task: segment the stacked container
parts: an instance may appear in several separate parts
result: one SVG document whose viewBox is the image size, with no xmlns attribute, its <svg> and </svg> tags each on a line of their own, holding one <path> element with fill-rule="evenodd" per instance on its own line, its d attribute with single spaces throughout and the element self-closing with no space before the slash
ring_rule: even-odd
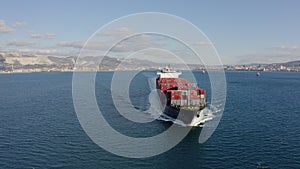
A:
<svg viewBox="0 0 300 169">
<path fill-rule="evenodd" d="M 168 101 L 168 104 L 175 106 L 200 106 L 201 104 L 205 104 L 206 97 L 206 93 L 205 90 L 199 88 L 196 83 L 189 83 L 188 80 L 181 78 L 159 78 L 161 79 L 157 79 L 157 85 L 160 90 L 165 93 Z"/>
<path fill-rule="evenodd" d="M 198 91 L 196 90 L 167 90 L 167 94 L 166 95 L 168 100 L 171 105 L 180 106 L 198 106 L 202 103 L 205 103 L 205 91 L 203 90 Z"/>
</svg>

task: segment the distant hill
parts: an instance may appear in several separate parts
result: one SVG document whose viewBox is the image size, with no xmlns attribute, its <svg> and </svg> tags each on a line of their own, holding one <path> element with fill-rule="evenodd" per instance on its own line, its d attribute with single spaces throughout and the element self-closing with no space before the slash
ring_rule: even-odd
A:
<svg viewBox="0 0 300 169">
<path fill-rule="evenodd" d="M 80 59 L 80 64 L 77 59 L 76 63 L 76 57 L 60 57 L 22 54 L 17 52 L 0 52 L 0 71 L 11 71 L 13 70 L 17 72 L 19 71 L 23 72 L 42 71 L 72 71 L 75 63 L 79 66 L 78 70 L 88 71 L 93 70 L 134 70 L 157 69 L 163 67 L 171 63 L 158 63 L 147 60 L 138 59 L 134 58 L 129 59 L 119 58 L 114 58 L 106 56 L 87 56 Z M 249 66 L 255 66 L 260 69 L 266 68 L 270 70 L 281 70 L 285 69 L 294 70 L 300 70 L 300 60 L 298 61 L 294 61 L 282 63 L 262 64 L 257 63 L 248 65 Z M 200 70 L 206 68 L 202 65 L 194 64 L 174 64 L 174 63 L 170 65 L 175 69 L 196 69 Z M 97 66 L 97 60 L 102 59 L 101 64 Z M 213 69 L 213 67 L 209 69 Z"/>
<path fill-rule="evenodd" d="M 293 61 L 282 63 L 275 63 L 269 65 L 278 66 L 293 67 L 300 67 L 300 60 L 298 61 Z"/>
<path fill-rule="evenodd" d="M 11 71 L 12 68 L 17 69 L 23 69 L 29 70 L 27 69 L 32 69 L 53 70 L 66 69 L 73 70 L 76 59 L 75 57 L 64 57 L 66 58 L 60 57 L 49 56 L 33 55 L 26 55 L 14 52 L 0 52 L 0 70 L 6 70 Z M 150 68 L 154 66 L 161 65 L 150 61 L 137 59 L 125 59 L 127 60 L 105 56 L 93 57 L 95 56 L 86 56 L 88 57 L 81 58 L 79 64 L 81 68 L 85 70 L 96 69 L 104 70 L 125 69 Z M 97 60 L 102 59 L 100 65 L 97 65 Z M 123 65 L 120 67 L 119 65 Z"/>
<path fill-rule="evenodd" d="M 267 66 L 269 64 L 263 63 L 251 63 L 246 65 L 250 66 Z"/>
<path fill-rule="evenodd" d="M 27 55 L 14 52 L 0 52 L 0 70 L 6 70 L 10 71 L 12 68 L 17 69 L 45 69 L 50 69 L 68 67 L 72 67 L 73 64 L 74 66 L 74 60 L 73 60 L 69 58 L 61 58 L 49 56 L 31 55 Z"/>
<path fill-rule="evenodd" d="M 12 71 L 12 69 L 16 70 L 37 71 L 52 71 L 69 70 L 73 70 L 76 61 L 76 57 L 58 57 L 50 56 L 32 55 L 28 55 L 22 54 L 15 52 L 0 52 L 0 71 Z M 134 58 L 128 59 L 118 58 L 114 58 L 106 56 L 101 56 L 97 57 L 93 56 L 87 56 L 80 59 L 80 64 L 77 59 L 76 65 L 79 65 L 79 70 L 125 70 L 156 69 L 162 67 L 164 67 L 170 63 L 158 63 L 147 60 L 138 59 Z M 185 69 L 187 65 L 181 64 L 171 64 L 172 67 L 176 69 Z M 189 64 L 188 66 L 192 69 L 203 69 L 200 65 Z M 102 59 L 101 64 L 97 66 L 97 60 Z"/>
</svg>

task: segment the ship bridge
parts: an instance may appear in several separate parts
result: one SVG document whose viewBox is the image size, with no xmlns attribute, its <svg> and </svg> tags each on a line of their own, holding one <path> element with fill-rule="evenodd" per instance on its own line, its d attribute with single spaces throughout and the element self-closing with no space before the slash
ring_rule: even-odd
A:
<svg viewBox="0 0 300 169">
<path fill-rule="evenodd" d="M 166 68 L 161 69 L 161 71 L 157 72 L 157 74 L 159 77 L 160 78 L 177 78 L 183 73 L 179 72 L 178 72 L 174 70 L 173 70 L 169 67 L 164 67 Z"/>
</svg>

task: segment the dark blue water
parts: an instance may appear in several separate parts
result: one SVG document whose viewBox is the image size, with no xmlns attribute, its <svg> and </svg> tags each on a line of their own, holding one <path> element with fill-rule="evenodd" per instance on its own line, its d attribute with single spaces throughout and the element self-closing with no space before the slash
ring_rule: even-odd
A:
<svg viewBox="0 0 300 169">
<path fill-rule="evenodd" d="M 72 73 L 43 73 L 21 74 L 0 74 L 0 168 L 135 168 L 139 169 L 148 168 L 159 168 L 163 169 L 174 168 L 300 168 L 300 73 L 263 72 L 260 77 L 256 77 L 254 72 L 227 72 L 227 101 L 224 113 L 218 128 L 209 140 L 203 144 L 198 144 L 198 139 L 201 129 L 193 129 L 187 137 L 178 145 L 164 154 L 144 159 L 133 159 L 116 156 L 107 152 L 93 143 L 80 126 L 75 113 L 72 100 Z M 145 124 L 136 124 L 123 120 L 113 107 L 107 86 L 110 80 L 112 72 L 104 72 L 99 75 L 97 82 L 96 93 L 99 105 L 104 112 L 105 117 L 115 129 L 130 136 L 143 137 L 153 136 L 167 129 L 171 125 L 160 120 Z M 134 79 L 136 83 L 130 88 L 132 103 L 140 109 L 147 109 L 147 94 L 151 91 L 144 87 L 146 77 L 142 74 Z M 209 86 L 206 75 L 202 75 L 197 71 L 197 79 L 205 86 Z M 101 99 L 100 94 L 107 94 L 107 99 Z"/>
</svg>

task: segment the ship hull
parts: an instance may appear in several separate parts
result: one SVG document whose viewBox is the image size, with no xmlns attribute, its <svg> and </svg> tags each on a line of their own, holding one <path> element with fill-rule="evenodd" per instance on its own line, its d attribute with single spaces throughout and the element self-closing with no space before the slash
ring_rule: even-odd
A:
<svg viewBox="0 0 300 169">
<path fill-rule="evenodd" d="M 167 116 L 180 121 L 184 123 L 184 125 L 189 126 L 196 126 L 200 125 L 204 123 L 204 119 L 203 110 L 195 110 L 181 109 L 174 107 L 170 106 L 166 106 L 164 112 L 162 113 Z"/>
</svg>

